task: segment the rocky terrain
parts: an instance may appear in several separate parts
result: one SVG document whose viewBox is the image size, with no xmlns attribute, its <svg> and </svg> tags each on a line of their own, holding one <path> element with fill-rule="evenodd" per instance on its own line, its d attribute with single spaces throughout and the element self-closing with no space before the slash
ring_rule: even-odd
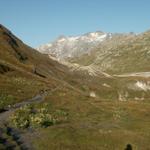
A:
<svg viewBox="0 0 150 150">
<path fill-rule="evenodd" d="M 88 33 L 80 36 L 71 36 L 65 37 L 67 36 L 61 36 L 57 39 L 54 42 L 43 45 L 37 48 L 40 52 L 47 54 L 49 54 L 60 60 L 64 60 L 64 59 L 76 57 L 80 56 L 84 54 L 90 54 L 91 49 L 97 47 L 98 44 L 108 39 L 110 39 L 112 38 L 112 34 L 110 33 L 106 33 L 99 31 L 95 32 Z"/>
</svg>

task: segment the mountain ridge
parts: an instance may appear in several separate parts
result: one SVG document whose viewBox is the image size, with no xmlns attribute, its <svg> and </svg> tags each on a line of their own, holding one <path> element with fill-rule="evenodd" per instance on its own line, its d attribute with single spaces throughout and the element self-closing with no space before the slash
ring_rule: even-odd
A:
<svg viewBox="0 0 150 150">
<path fill-rule="evenodd" d="M 106 33 L 99 31 L 95 32 L 91 32 L 84 34 L 80 36 L 61 36 L 57 38 L 54 42 L 43 45 L 37 48 L 37 50 L 43 53 L 50 54 L 54 56 L 59 59 L 69 58 L 72 57 L 77 56 L 82 54 L 83 53 L 88 53 L 90 47 L 96 47 L 99 43 L 108 38 L 111 38 L 111 33 Z M 82 47 L 82 51 L 80 48 L 78 47 Z M 81 54 L 79 54 L 80 52 Z"/>
<path fill-rule="evenodd" d="M 106 42 L 114 37 L 119 36 L 117 37 L 131 36 L 135 36 L 136 34 L 131 32 L 129 33 L 110 33 L 99 31 L 95 31 L 97 32 L 92 32 L 86 33 L 82 35 L 76 36 L 64 36 L 64 35 L 59 37 L 55 40 L 54 41 L 47 44 L 42 45 L 37 48 L 37 50 L 41 52 L 52 56 L 59 60 L 62 60 L 71 59 L 75 57 L 79 57 L 85 54 L 90 54 L 92 50 L 96 48 L 100 45 Z"/>
</svg>

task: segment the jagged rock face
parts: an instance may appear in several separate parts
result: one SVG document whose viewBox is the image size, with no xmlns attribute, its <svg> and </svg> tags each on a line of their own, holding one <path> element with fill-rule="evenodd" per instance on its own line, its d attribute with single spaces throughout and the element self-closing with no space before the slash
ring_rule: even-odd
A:
<svg viewBox="0 0 150 150">
<path fill-rule="evenodd" d="M 71 58 L 81 56 L 82 54 L 86 54 L 90 53 L 91 49 L 95 48 L 96 46 L 107 39 L 109 39 L 113 36 L 112 35 L 111 33 L 106 33 L 98 31 L 99 32 L 94 32 L 85 34 L 80 36 L 72 36 L 68 37 L 64 36 L 61 36 L 57 39 L 54 42 L 43 45 L 36 49 L 43 53 L 49 54 L 56 57 L 57 59 L 62 60 L 67 58 Z"/>
</svg>

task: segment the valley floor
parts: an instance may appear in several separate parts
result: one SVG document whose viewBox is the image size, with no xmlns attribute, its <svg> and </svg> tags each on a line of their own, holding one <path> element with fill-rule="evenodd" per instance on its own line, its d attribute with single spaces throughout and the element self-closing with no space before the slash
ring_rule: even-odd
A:
<svg viewBox="0 0 150 150">
<path fill-rule="evenodd" d="M 107 101 L 96 99 L 98 98 L 79 97 L 79 99 L 73 98 L 70 100 L 66 99 L 66 102 L 63 97 L 58 99 L 54 99 L 54 94 L 58 94 L 55 90 L 53 95 L 50 94 L 43 103 L 49 103 L 55 108 L 60 108 L 68 111 L 69 117 L 67 122 L 62 123 L 50 126 L 46 128 L 36 128 L 32 130 L 25 129 L 19 136 L 23 139 L 26 145 L 32 145 L 32 148 L 28 149 L 43 150 L 91 150 L 124 150 L 127 144 L 131 144 L 134 150 L 150 150 L 149 138 L 150 140 L 150 105 L 149 101 L 127 101 L 123 102 L 119 101 Z M 13 150 L 22 148 L 18 146 L 14 146 Z M 9 142 L 12 136 L 9 135 Z M 6 128 L 8 131 L 8 127 L 6 127 Z"/>
<path fill-rule="evenodd" d="M 36 150 L 41 150 L 78 150 L 124 150 L 127 144 L 131 144 L 134 150 L 150 150 L 149 138 L 150 140 L 150 105 L 149 101 L 129 101 L 125 102 L 113 101 L 103 101 L 96 99 L 92 99 L 88 100 L 84 99 L 82 100 L 77 100 L 77 102 L 73 101 L 69 104 L 65 106 L 63 104 L 63 108 L 69 110 L 69 119 L 66 123 L 58 125 L 53 126 L 43 129 L 42 128 L 38 130 L 38 138 L 30 137 Z"/>
</svg>

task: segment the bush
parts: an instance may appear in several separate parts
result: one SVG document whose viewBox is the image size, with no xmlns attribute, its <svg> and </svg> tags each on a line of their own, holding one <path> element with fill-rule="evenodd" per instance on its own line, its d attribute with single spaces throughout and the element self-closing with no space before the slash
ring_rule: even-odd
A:
<svg viewBox="0 0 150 150">
<path fill-rule="evenodd" d="M 18 128 L 26 128 L 31 127 L 35 128 L 40 127 L 46 127 L 59 123 L 63 122 L 67 120 L 68 112 L 67 114 L 64 110 L 60 110 L 50 111 L 49 106 L 50 105 L 44 105 L 39 108 L 36 108 L 30 105 L 27 105 L 17 110 L 10 118 L 10 120 L 13 125 L 14 126 Z"/>
<path fill-rule="evenodd" d="M 29 118 L 31 111 L 31 107 L 27 106 L 25 106 L 19 109 L 12 115 L 10 119 L 11 119 L 12 124 L 16 127 L 23 128 L 25 128 L 29 127 L 30 123 Z"/>
</svg>

